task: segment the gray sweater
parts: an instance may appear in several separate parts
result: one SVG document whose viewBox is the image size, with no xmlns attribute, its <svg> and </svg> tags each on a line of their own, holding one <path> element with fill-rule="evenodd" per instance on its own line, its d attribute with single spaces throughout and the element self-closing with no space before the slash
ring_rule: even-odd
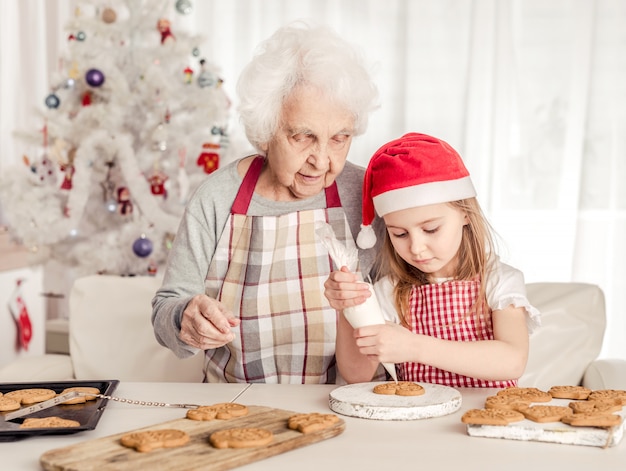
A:
<svg viewBox="0 0 626 471">
<path fill-rule="evenodd" d="M 242 180 L 237 171 L 237 162 L 233 162 L 209 175 L 196 191 L 190 200 L 183 216 L 169 256 L 162 286 L 157 292 L 152 302 L 152 321 L 156 337 L 160 344 L 169 348 L 180 358 L 188 357 L 200 351 L 181 342 L 178 337 L 182 313 L 193 296 L 205 293 L 205 278 L 217 244 L 226 224 L 233 203 Z M 364 169 L 347 161 L 344 169 L 336 180 L 341 201 L 354 238 L 359 233 L 361 221 L 361 200 Z M 276 216 L 292 212 L 326 207 L 325 193 L 321 192 L 313 197 L 292 202 L 280 202 L 269 200 L 254 193 L 247 214 L 259 216 Z M 370 273 L 377 247 L 367 250 L 359 250 L 361 273 Z"/>
</svg>

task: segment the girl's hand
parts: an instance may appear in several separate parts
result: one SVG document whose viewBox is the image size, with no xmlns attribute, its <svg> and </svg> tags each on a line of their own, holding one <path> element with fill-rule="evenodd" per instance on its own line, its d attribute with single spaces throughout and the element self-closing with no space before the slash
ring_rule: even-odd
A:
<svg viewBox="0 0 626 471">
<path fill-rule="evenodd" d="M 371 295 L 368 284 L 359 280 L 357 275 L 349 271 L 347 267 L 342 267 L 340 271 L 332 271 L 324 284 L 325 289 L 324 294 L 333 308 L 337 310 L 341 310 L 364 303 Z"/>
<path fill-rule="evenodd" d="M 400 363 L 410 360 L 410 352 L 415 350 L 415 344 L 417 336 L 404 327 L 395 323 L 389 322 L 384 324 L 362 327 L 354 330 L 354 335 L 355 341 L 360 353 L 379 363 L 387 363 L 385 362 Z"/>
</svg>

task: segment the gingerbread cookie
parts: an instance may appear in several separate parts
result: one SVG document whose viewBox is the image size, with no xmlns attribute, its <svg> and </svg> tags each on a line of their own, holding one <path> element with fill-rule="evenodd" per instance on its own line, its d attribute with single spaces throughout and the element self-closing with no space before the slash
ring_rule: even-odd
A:
<svg viewBox="0 0 626 471">
<path fill-rule="evenodd" d="M 565 417 L 573 414 L 573 411 L 569 407 L 552 405 L 536 405 L 524 409 L 520 411 L 527 419 L 540 423 L 558 422 Z"/>
<path fill-rule="evenodd" d="M 622 417 L 618 415 L 614 414 L 583 413 L 582 413 L 578 413 L 561 418 L 562 422 L 572 426 L 608 427 L 620 425 L 622 421 Z"/>
<path fill-rule="evenodd" d="M 186 417 L 192 420 L 206 421 L 216 419 L 225 420 L 237 417 L 241 417 L 247 415 L 249 411 L 247 406 L 234 403 L 220 403 L 209 406 L 201 406 L 195 409 L 187 410 Z"/>
<path fill-rule="evenodd" d="M 626 405 L 626 390 L 604 389 L 606 390 L 596 390 L 591 392 L 588 398 L 588 400 L 616 399 L 620 401 L 621 405 Z"/>
<path fill-rule="evenodd" d="M 498 391 L 497 394 L 499 396 L 514 396 L 519 398 L 525 401 L 534 402 L 549 402 L 552 400 L 552 396 L 546 392 L 538 389 L 538 388 L 529 387 L 525 388 L 521 387 L 511 387 Z"/>
<path fill-rule="evenodd" d="M 54 417 L 34 418 L 26 418 L 19 428 L 58 428 L 79 427 L 80 423 L 77 421 L 68 419 L 64 419 L 59 417 L 53 416 Z"/>
<path fill-rule="evenodd" d="M 80 392 L 86 394 L 67 400 L 61 404 L 78 404 L 97 399 L 97 395 L 100 394 L 100 389 L 93 387 L 84 387 L 78 386 L 64 389 L 61 393 L 62 394 L 74 391 Z"/>
<path fill-rule="evenodd" d="M 6 412 L 16 410 L 20 408 L 20 402 L 17 401 L 13 399 L 5 397 L 0 397 L 0 412 Z"/>
<path fill-rule="evenodd" d="M 139 452 L 149 452 L 158 448 L 168 448 L 181 446 L 185 444 L 190 440 L 190 436 L 186 432 L 175 429 L 162 429 L 160 430 L 149 430 L 129 433 L 121 437 L 120 442 L 122 445 L 134 449 Z"/>
<path fill-rule="evenodd" d="M 569 386 L 566 385 L 562 386 L 552 386 L 547 392 L 554 398 L 567 399 L 571 399 L 584 400 L 588 398 L 591 392 L 591 389 L 581 386 Z"/>
<path fill-rule="evenodd" d="M 569 407 L 576 413 L 601 413 L 599 414 L 617 412 L 622 409 L 621 401 L 617 398 L 612 399 L 584 401 L 573 401 L 569 403 Z"/>
<path fill-rule="evenodd" d="M 399 381 L 397 382 L 390 382 L 378 384 L 373 388 L 373 392 L 377 394 L 389 395 L 412 396 L 417 396 L 425 394 L 425 389 L 420 385 L 416 383 L 407 381 Z"/>
<path fill-rule="evenodd" d="M 333 414 L 309 413 L 297 414 L 288 418 L 288 427 L 293 430 L 297 430 L 304 434 L 321 430 L 329 427 L 339 422 L 339 418 Z"/>
<path fill-rule="evenodd" d="M 496 395 L 494 396 L 488 396 L 485 401 L 485 409 L 499 409 L 520 410 L 530 406 L 530 401 L 525 400 L 517 396 L 512 395 L 508 396 L 505 395 L 501 396 Z"/>
<path fill-rule="evenodd" d="M 55 390 L 44 388 L 27 388 L 25 389 L 16 390 L 5 393 L 4 397 L 7 398 L 13 399 L 23 405 L 30 405 L 48 400 L 54 398 L 56 394 Z"/>
<path fill-rule="evenodd" d="M 209 438 L 210 443 L 216 448 L 246 448 L 266 445 L 272 441 L 273 437 L 273 433 L 269 430 L 258 428 L 234 428 L 213 432 Z"/>
<path fill-rule="evenodd" d="M 511 423 L 524 420 L 524 415 L 520 412 L 512 410 L 502 409 L 470 409 L 464 413 L 461 419 L 462 423 L 477 425 L 507 425 Z"/>
</svg>

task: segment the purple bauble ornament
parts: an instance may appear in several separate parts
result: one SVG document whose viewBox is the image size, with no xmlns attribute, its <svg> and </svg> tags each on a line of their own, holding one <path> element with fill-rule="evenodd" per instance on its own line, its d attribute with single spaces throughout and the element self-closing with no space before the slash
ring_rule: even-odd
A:
<svg viewBox="0 0 626 471">
<path fill-rule="evenodd" d="M 151 240 L 142 235 L 141 237 L 136 240 L 133 244 L 133 252 L 139 257 L 145 258 L 151 254 L 153 249 L 153 244 Z"/>
<path fill-rule="evenodd" d="M 103 73 L 98 69 L 92 68 L 87 71 L 85 75 L 85 79 L 88 84 L 93 87 L 99 87 L 105 82 L 105 77 Z"/>
</svg>

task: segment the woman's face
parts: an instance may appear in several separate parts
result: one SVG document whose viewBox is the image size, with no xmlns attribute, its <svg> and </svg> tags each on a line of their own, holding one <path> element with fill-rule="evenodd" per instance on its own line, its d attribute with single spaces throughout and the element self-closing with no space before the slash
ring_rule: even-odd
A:
<svg viewBox="0 0 626 471">
<path fill-rule="evenodd" d="M 385 215 L 384 219 L 390 239 L 395 250 L 401 258 L 424 273 L 428 274 L 434 278 L 447 278 L 456 276 L 457 256 L 463 234 L 463 227 L 469 222 L 465 213 L 459 209 L 447 203 L 441 203 L 396 211 Z"/>
<path fill-rule="evenodd" d="M 279 201 L 286 201 L 314 196 L 334 182 L 336 177 L 343 170 L 354 132 L 354 116 L 344 108 L 330 101 L 316 89 L 308 87 L 299 87 L 286 99 L 282 112 L 282 119 L 277 132 L 263 150 L 266 152 L 268 167 L 262 176 L 257 189 L 263 196 Z"/>
</svg>

